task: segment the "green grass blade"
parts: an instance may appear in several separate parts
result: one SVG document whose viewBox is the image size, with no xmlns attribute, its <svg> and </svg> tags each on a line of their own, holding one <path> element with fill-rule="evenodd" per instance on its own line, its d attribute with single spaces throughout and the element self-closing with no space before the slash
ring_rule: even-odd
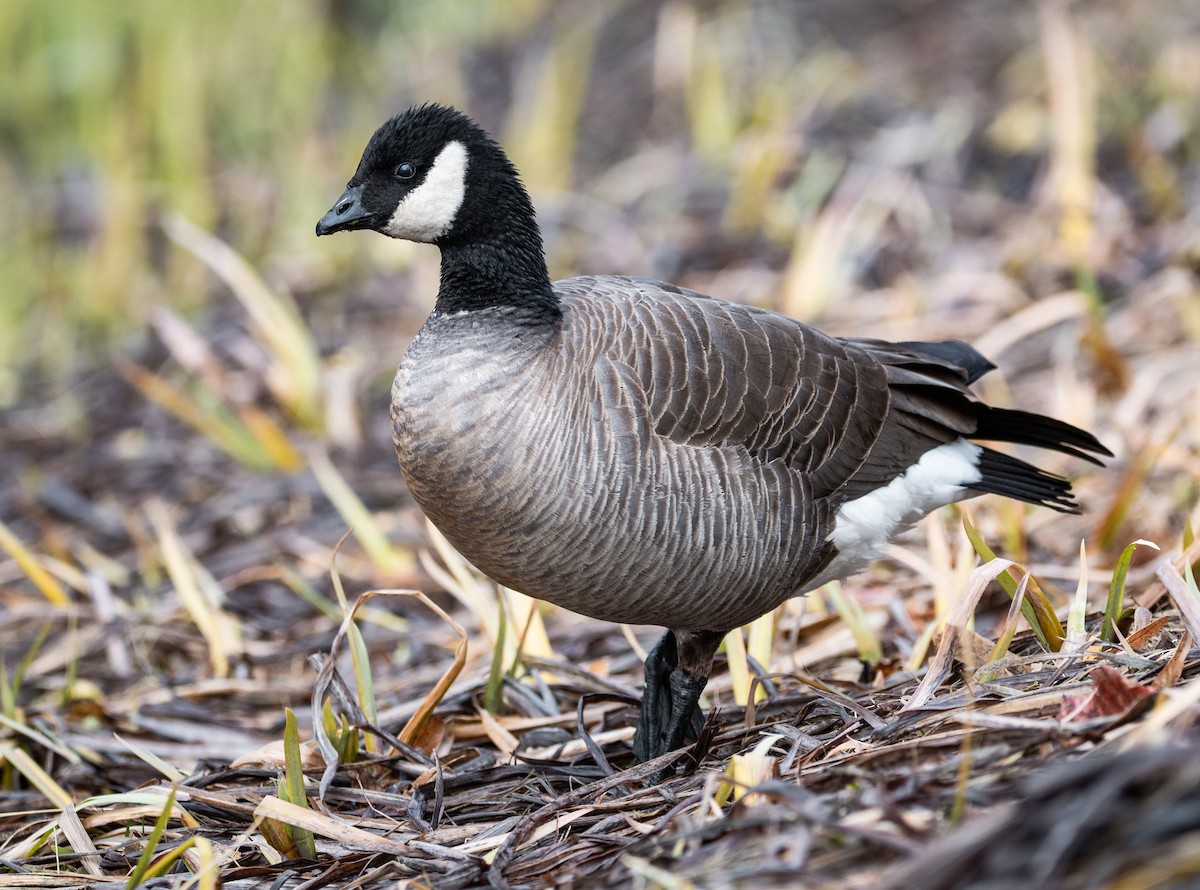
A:
<svg viewBox="0 0 1200 890">
<path fill-rule="evenodd" d="M 284 782 L 288 802 L 301 807 L 309 808 L 301 759 L 298 725 L 294 714 L 290 708 L 285 708 L 285 730 L 284 734 L 285 766 Z M 315 843 L 311 831 L 294 826 L 287 826 L 299 854 L 305 859 L 316 859 Z"/>
<path fill-rule="evenodd" d="M 871 626 L 862 607 L 854 598 L 844 594 L 838 582 L 830 582 L 825 588 L 826 595 L 831 599 L 835 609 L 854 637 L 859 659 L 865 663 L 874 666 L 883 660 L 882 647 L 877 634 Z"/>
<path fill-rule="evenodd" d="M 169 870 L 174 863 L 186 852 L 196 845 L 199 840 L 198 836 L 192 836 L 182 843 L 168 851 L 162 856 L 152 862 L 143 876 L 143 883 L 147 882 Z"/>
<path fill-rule="evenodd" d="M 378 717 L 377 698 L 371 669 L 369 653 L 361 633 L 355 621 L 351 620 L 347 628 L 348 647 L 352 660 L 359 706 L 369 724 L 376 725 Z M 352 611 L 357 615 L 358 603 L 352 610 L 346 595 L 336 564 L 336 556 L 351 533 L 347 531 L 335 547 L 334 556 L 335 562 L 331 569 L 331 579 L 342 617 Z M 376 746 L 375 735 L 367 734 L 365 740 L 368 751 L 374 751 Z"/>
<path fill-rule="evenodd" d="M 143 850 L 133 871 L 130 875 L 126 885 L 127 890 L 133 890 L 142 884 L 146 878 L 154 858 L 155 852 L 173 812 L 176 794 L 176 788 L 172 787 L 151 833 L 147 836 Z"/>
<path fill-rule="evenodd" d="M 4 665 L 0 662 L 0 713 L 11 719 L 15 719 L 16 713 L 16 698 L 24 679 L 25 674 L 45 641 L 52 627 L 51 619 L 46 619 L 42 624 L 37 635 L 14 670 L 12 677 L 8 678 Z"/>
<path fill-rule="evenodd" d="M 348 718 L 342 714 L 340 722 L 340 729 L 336 736 L 336 742 L 339 764 L 349 764 L 357 761 L 359 750 L 359 731 L 352 727 Z"/>
<path fill-rule="evenodd" d="M 1062 625 L 1045 595 L 1035 581 L 1031 579 L 1029 585 L 1025 601 L 1022 606 L 1022 613 L 1043 647 L 1047 651 L 1058 652 L 1066 635 Z M 996 558 L 995 554 L 988 546 L 965 512 L 963 516 L 964 529 L 976 552 L 983 560 L 988 561 Z M 1010 570 L 998 574 L 997 579 L 1010 598 L 1016 597 L 1017 583 Z"/>
<path fill-rule="evenodd" d="M 497 637 L 493 650 L 493 654 L 483 701 L 484 708 L 490 713 L 499 714 L 502 703 L 502 688 L 504 676 L 504 663 L 505 641 L 507 629 L 507 611 L 502 604 L 498 610 Z"/>
<path fill-rule="evenodd" d="M 1125 547 L 1118 560 L 1112 579 L 1106 604 L 1101 632 L 1101 638 L 1107 643 L 1115 640 L 1115 628 L 1119 618 L 1124 597 L 1127 573 L 1134 553 L 1138 546 L 1148 546 L 1156 550 L 1160 549 L 1155 543 L 1143 539 L 1138 539 Z"/>
</svg>

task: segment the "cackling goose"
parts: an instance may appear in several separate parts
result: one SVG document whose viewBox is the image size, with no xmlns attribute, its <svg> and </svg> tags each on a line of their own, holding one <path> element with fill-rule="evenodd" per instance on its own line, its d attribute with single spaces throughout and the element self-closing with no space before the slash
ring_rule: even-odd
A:
<svg viewBox="0 0 1200 890">
<path fill-rule="evenodd" d="M 645 694 L 634 749 L 639 760 L 655 757 L 695 737 L 701 716 L 697 704 L 722 635 L 792 597 L 857 572 L 881 555 L 890 538 L 936 507 L 987 492 L 1075 513 L 1069 482 L 971 440 L 995 440 L 1039 446 L 1090 460 L 1109 453 L 1091 434 L 1046 416 L 985 405 L 972 397 L 968 386 L 994 366 L 968 345 L 957 341 L 900 343 L 834 338 L 774 312 L 725 302 L 645 277 L 597 276 L 550 282 L 533 207 L 508 157 L 478 125 L 452 108 L 427 103 L 386 121 L 373 135 L 346 190 L 315 228 L 318 235 L 361 228 L 440 247 L 441 267 L 436 306 L 401 361 L 392 392 L 393 435 L 400 466 L 416 502 L 452 543 L 480 569 L 502 584 L 594 618 L 669 628 L 645 664 Z"/>
</svg>

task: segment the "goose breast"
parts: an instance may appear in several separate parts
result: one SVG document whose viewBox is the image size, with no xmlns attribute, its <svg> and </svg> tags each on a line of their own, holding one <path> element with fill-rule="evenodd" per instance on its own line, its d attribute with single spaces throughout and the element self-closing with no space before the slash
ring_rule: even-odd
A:
<svg viewBox="0 0 1200 890">
<path fill-rule="evenodd" d="M 401 467 L 417 503 L 455 546 L 481 570 L 510 587 L 595 618 L 689 629 L 727 629 L 748 621 L 801 590 L 834 555 L 828 542 L 832 503 L 813 494 L 813 479 L 796 464 L 828 457 L 835 437 L 803 435 L 805 425 L 787 421 L 789 414 L 838 412 L 837 375 L 805 375 L 802 345 L 791 332 L 769 330 L 777 316 L 737 318 L 726 304 L 628 279 L 576 279 L 558 284 L 563 316 L 555 326 L 488 317 L 511 309 L 432 317 L 410 347 L 396 377 L 392 404 L 394 436 Z"/>
</svg>

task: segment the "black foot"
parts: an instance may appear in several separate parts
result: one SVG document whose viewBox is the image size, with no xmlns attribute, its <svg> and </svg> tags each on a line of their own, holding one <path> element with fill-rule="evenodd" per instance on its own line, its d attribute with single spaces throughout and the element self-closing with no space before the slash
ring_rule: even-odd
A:
<svg viewBox="0 0 1200 890">
<path fill-rule="evenodd" d="M 667 631 L 647 658 L 645 665 L 645 686 L 642 710 L 633 744 L 634 755 L 637 762 L 645 762 L 697 739 L 705 721 L 697 702 L 706 684 L 713 656 L 724 634 L 716 632 L 677 632 Z"/>
</svg>

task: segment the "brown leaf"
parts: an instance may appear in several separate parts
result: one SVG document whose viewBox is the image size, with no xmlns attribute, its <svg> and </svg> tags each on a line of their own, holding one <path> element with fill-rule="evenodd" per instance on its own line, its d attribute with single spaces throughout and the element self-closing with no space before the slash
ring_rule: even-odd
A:
<svg viewBox="0 0 1200 890">
<path fill-rule="evenodd" d="M 1127 715 L 1141 702 L 1154 694 L 1154 690 L 1147 686 L 1131 682 L 1127 677 L 1114 668 L 1102 665 L 1094 669 L 1089 676 L 1094 687 L 1088 694 L 1064 696 L 1060 710 L 1060 719 L 1064 722 L 1081 722 L 1092 719 Z"/>
<path fill-rule="evenodd" d="M 283 768 L 286 764 L 286 759 L 283 740 L 274 740 L 255 750 L 242 755 L 232 762 L 231 768 L 261 766 L 273 768 Z M 325 768 L 325 762 L 320 752 L 312 742 L 304 742 L 300 747 L 302 769 L 306 772 L 315 772 Z"/>
<path fill-rule="evenodd" d="M 446 728 L 445 721 L 433 714 L 419 729 L 411 744 L 415 748 L 427 754 L 431 754 L 440 745 L 446 734 Z"/>
<path fill-rule="evenodd" d="M 995 644 L 981 635 L 967 628 L 955 628 L 955 632 L 951 641 L 953 647 L 952 652 L 954 660 L 962 664 L 969 672 L 988 662 Z M 934 643 L 939 646 L 945 633 L 944 628 L 934 634 Z"/>
<path fill-rule="evenodd" d="M 1127 641 L 1132 648 L 1137 650 L 1151 643 L 1162 630 L 1168 621 L 1170 616 L 1162 615 L 1150 621 L 1143 626 L 1131 632 L 1127 637 Z"/>
<path fill-rule="evenodd" d="M 519 745 L 517 738 L 504 727 L 503 722 L 481 707 L 477 712 L 485 732 L 492 743 L 497 749 L 501 757 L 511 760 Z"/>
<path fill-rule="evenodd" d="M 1153 689 L 1160 690 L 1173 686 L 1181 677 L 1191 646 L 1191 636 L 1185 631 L 1174 653 L 1171 658 L 1159 673 L 1153 680 Z"/>
</svg>

